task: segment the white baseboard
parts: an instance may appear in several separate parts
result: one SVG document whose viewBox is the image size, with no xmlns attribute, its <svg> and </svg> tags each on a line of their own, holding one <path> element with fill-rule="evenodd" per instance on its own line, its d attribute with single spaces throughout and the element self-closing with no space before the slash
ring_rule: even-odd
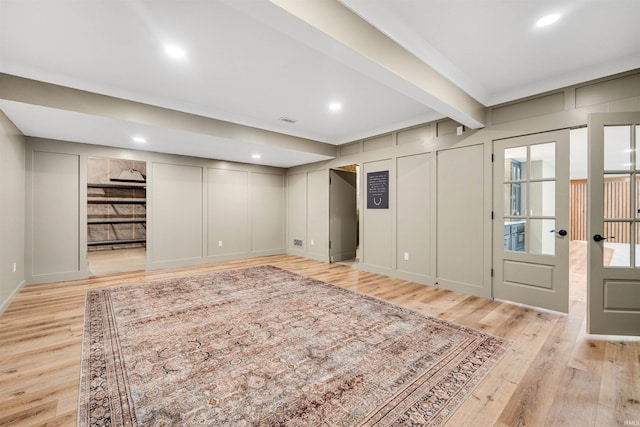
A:
<svg viewBox="0 0 640 427">
<path fill-rule="evenodd" d="M 14 290 L 5 301 L 4 300 L 0 306 L 0 315 L 4 314 L 3 313 L 10 304 L 15 297 L 25 285 L 27 281 L 23 280 L 21 282 Z"/>
</svg>

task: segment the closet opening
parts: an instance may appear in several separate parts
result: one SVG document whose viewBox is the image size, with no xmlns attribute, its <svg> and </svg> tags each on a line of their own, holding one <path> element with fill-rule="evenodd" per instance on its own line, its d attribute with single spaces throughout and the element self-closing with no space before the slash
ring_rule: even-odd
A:
<svg viewBox="0 0 640 427">
<path fill-rule="evenodd" d="M 341 262 L 349 265 L 359 263 L 359 197 L 360 167 L 356 164 L 330 169 L 330 195 L 329 212 L 330 216 L 329 227 L 329 252 L 330 262 Z"/>
<path fill-rule="evenodd" d="M 89 157 L 87 171 L 87 258 L 91 275 L 97 275 L 146 269 L 146 162 L 142 161 L 96 157 Z"/>
</svg>

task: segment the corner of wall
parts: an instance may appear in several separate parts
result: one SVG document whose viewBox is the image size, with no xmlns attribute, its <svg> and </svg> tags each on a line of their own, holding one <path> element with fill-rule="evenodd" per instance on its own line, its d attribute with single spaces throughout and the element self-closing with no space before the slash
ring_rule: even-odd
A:
<svg viewBox="0 0 640 427">
<path fill-rule="evenodd" d="M 23 280 L 19 283 L 19 284 L 13 291 L 5 300 L 0 303 L 0 317 L 8 307 L 15 297 L 21 290 L 25 285 L 27 281 Z"/>
<path fill-rule="evenodd" d="M 0 314 L 4 311 L 14 297 L 25 284 L 25 189 L 26 168 L 25 163 L 25 138 L 15 125 L 0 110 L 0 199 L 7 208 L 0 210 Z"/>
</svg>

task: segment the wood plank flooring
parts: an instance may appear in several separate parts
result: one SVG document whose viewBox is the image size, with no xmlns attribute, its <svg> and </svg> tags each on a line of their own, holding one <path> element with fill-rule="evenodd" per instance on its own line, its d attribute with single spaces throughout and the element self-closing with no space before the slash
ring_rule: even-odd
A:
<svg viewBox="0 0 640 427">
<path fill-rule="evenodd" d="M 98 251 L 90 251 L 87 255 L 89 266 L 90 275 L 101 275 L 119 272 L 142 270 L 145 268 L 146 256 L 146 248 L 132 248 L 130 249 L 104 250 Z"/>
<path fill-rule="evenodd" d="M 328 264 L 298 257 L 284 255 L 159 271 L 137 271 L 94 277 L 86 280 L 31 286 L 24 288 L 0 318 L 0 426 L 76 426 L 76 418 L 83 321 L 84 296 L 87 290 L 118 286 L 171 277 L 192 275 L 225 269 L 271 264 L 431 315 L 507 338 L 515 343 L 510 351 L 448 421 L 447 426 L 640 426 L 640 339 L 626 337 L 585 335 L 585 249 L 576 244 L 572 253 L 572 262 L 570 315 L 563 315 L 514 304 L 484 299 L 386 277 L 337 264 Z"/>
</svg>

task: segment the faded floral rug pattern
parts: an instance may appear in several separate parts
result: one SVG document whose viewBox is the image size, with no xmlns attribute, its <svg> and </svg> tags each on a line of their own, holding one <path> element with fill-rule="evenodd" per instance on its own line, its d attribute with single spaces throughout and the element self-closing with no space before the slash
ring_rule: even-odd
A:
<svg viewBox="0 0 640 427">
<path fill-rule="evenodd" d="M 172 425 L 247 426 L 441 426 L 496 363 L 510 345 L 506 340 L 430 317 L 269 265 L 87 292 L 78 426 L 167 426 Z"/>
</svg>

